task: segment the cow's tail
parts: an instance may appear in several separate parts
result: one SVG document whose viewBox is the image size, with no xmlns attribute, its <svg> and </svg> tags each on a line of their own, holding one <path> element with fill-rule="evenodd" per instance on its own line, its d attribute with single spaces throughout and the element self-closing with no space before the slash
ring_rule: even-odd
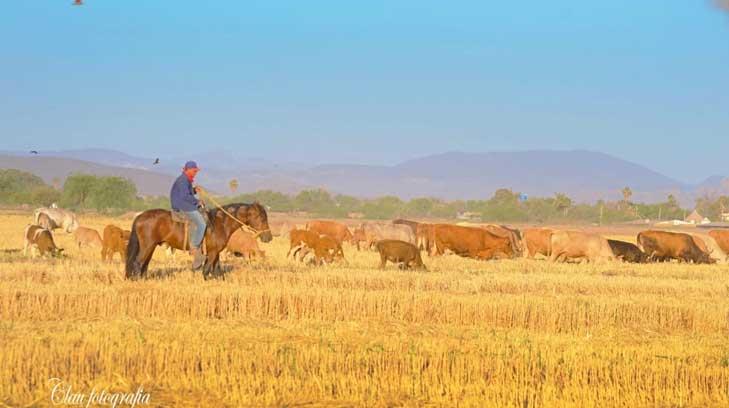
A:
<svg viewBox="0 0 729 408">
<path fill-rule="evenodd" d="M 643 241 L 644 235 L 643 237 L 643 232 L 640 232 L 637 236 L 637 245 L 640 250 L 645 253 L 645 249 L 643 245 Z"/>
<path fill-rule="evenodd" d="M 41 212 L 41 210 L 40 209 L 36 209 L 34 212 L 34 225 L 39 225 L 39 220 Z"/>
<path fill-rule="evenodd" d="M 133 224 L 130 236 L 127 247 L 126 256 L 126 267 L 125 265 L 126 277 L 127 279 L 132 278 L 136 278 L 139 273 L 142 272 L 138 269 L 142 267 L 137 264 L 137 260 L 140 250 L 139 238 L 138 237 L 136 225 L 136 219 Z"/>
</svg>

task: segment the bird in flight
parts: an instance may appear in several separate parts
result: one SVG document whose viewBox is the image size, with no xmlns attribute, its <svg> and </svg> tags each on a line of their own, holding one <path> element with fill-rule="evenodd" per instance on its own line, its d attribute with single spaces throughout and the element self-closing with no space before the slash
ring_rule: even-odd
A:
<svg viewBox="0 0 729 408">
<path fill-rule="evenodd" d="M 36 155 L 38 154 L 38 151 L 34 150 L 31 150 L 30 153 Z"/>
<path fill-rule="evenodd" d="M 83 1 L 84 0 L 74 0 L 73 5 L 76 6 L 80 6 L 84 4 Z"/>
<path fill-rule="evenodd" d="M 160 162 L 159 158 L 156 158 L 153 164 L 154 165 L 156 165 L 160 163 Z"/>
</svg>

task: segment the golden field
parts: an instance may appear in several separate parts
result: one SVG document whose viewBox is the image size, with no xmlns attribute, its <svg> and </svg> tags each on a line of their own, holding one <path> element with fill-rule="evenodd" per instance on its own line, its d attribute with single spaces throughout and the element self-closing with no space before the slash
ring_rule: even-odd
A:
<svg viewBox="0 0 729 408">
<path fill-rule="evenodd" d="M 155 278 L 140 282 L 125 282 L 118 254 L 112 264 L 101 263 L 98 249 L 77 249 L 70 235 L 59 232 L 54 237 L 69 255 L 61 260 L 29 259 L 22 256 L 22 232 L 31 214 L 0 214 L 0 406 L 50 406 L 49 378 L 58 377 L 81 390 L 101 387 L 127 392 L 143 386 L 154 406 L 430 406 L 518 407 L 549 406 L 600 407 L 679 406 L 729 406 L 729 265 L 632 265 L 619 263 L 566 265 L 530 260 L 479 262 L 451 256 L 424 259 L 429 272 L 403 272 L 392 266 L 378 271 L 379 255 L 345 246 L 346 266 L 305 267 L 284 259 L 289 244 L 280 238 L 263 245 L 268 260 L 249 263 L 234 258 L 223 263 L 228 271 L 225 281 L 204 281 L 200 273 L 188 272 L 189 258 L 184 253 L 169 261 L 160 249 L 149 267 Z M 101 230 L 109 222 L 128 228 L 132 220 L 81 216 L 81 224 Z"/>
</svg>

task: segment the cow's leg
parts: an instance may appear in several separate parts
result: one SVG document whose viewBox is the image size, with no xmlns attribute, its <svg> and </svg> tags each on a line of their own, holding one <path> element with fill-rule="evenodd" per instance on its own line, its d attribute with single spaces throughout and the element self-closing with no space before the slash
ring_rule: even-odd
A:
<svg viewBox="0 0 729 408">
<path fill-rule="evenodd" d="M 384 270 L 386 265 L 387 259 L 386 255 L 382 253 L 380 255 L 381 261 L 379 267 L 380 270 Z"/>
</svg>

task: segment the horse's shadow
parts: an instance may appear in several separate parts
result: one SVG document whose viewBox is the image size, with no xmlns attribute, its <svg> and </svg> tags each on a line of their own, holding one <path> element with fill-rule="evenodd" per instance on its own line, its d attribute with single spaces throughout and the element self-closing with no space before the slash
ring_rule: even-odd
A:
<svg viewBox="0 0 729 408">
<path fill-rule="evenodd" d="M 189 272 L 204 274 L 202 269 L 194 271 L 193 272 L 190 266 L 175 267 L 166 267 L 151 269 L 148 272 L 147 279 L 156 279 L 160 280 L 165 279 L 170 279 L 181 274 Z M 234 270 L 234 265 L 226 264 L 228 265 L 223 265 L 219 264 L 217 271 L 211 274 L 210 279 L 217 277 L 221 278 L 228 273 Z"/>
</svg>

